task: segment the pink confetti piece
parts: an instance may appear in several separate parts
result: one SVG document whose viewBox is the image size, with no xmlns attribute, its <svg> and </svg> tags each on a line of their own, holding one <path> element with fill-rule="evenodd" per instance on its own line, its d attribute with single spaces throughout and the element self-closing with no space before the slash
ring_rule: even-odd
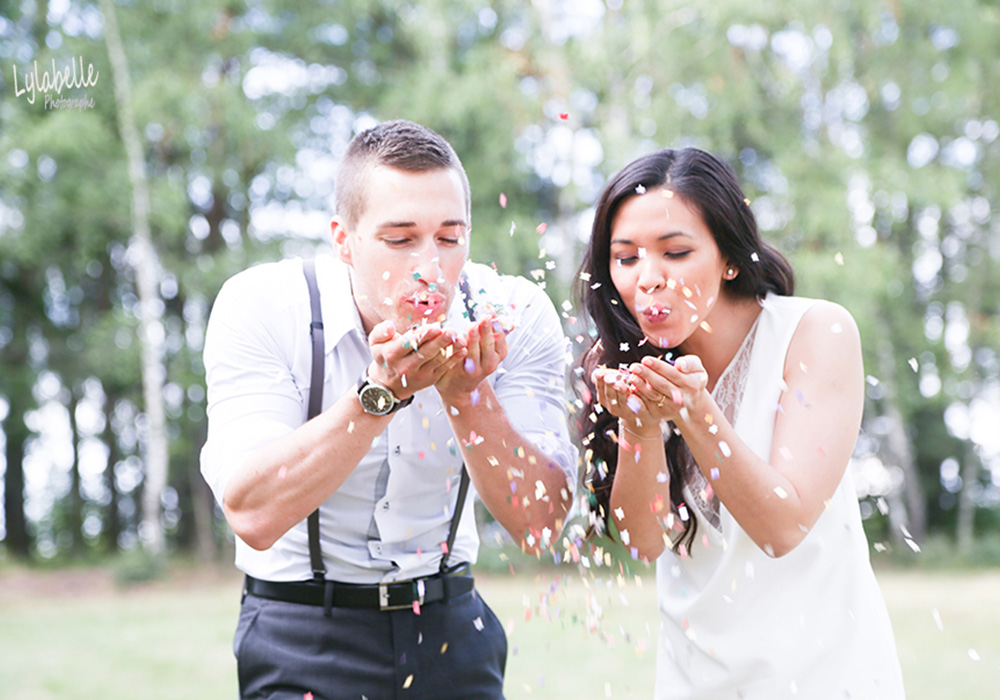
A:
<svg viewBox="0 0 1000 700">
<path fill-rule="evenodd" d="M 507 198 L 505 194 L 504 193 L 500 193 L 499 198 L 499 203 L 502 208 L 506 208 L 507 204 Z"/>
<path fill-rule="evenodd" d="M 559 116 L 560 119 L 566 121 L 564 120 L 568 120 L 570 114 L 566 113 L 560 113 Z"/>
<path fill-rule="evenodd" d="M 540 235 L 544 234 L 546 232 L 547 228 L 547 223 L 543 222 L 536 227 L 536 232 Z"/>
</svg>

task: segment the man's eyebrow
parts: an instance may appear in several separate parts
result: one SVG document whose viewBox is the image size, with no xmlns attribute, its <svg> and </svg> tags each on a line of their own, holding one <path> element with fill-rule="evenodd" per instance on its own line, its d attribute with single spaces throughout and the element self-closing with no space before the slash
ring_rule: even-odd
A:
<svg viewBox="0 0 1000 700">
<path fill-rule="evenodd" d="M 665 233 L 657 237 L 656 241 L 663 241 L 671 238 L 680 236 L 687 237 L 692 237 L 688 233 L 681 231 L 674 231 L 672 232 Z M 619 237 L 613 237 L 610 242 L 610 244 L 630 245 L 634 245 L 634 242 L 630 239 Z"/>
<path fill-rule="evenodd" d="M 416 222 L 403 220 L 397 221 L 390 220 L 379 224 L 375 227 L 379 230 L 385 229 L 406 228 L 414 228 L 417 226 Z M 455 226 L 460 226 L 467 227 L 468 225 L 464 219 L 449 219 L 442 222 L 438 228 L 447 228 Z"/>
</svg>

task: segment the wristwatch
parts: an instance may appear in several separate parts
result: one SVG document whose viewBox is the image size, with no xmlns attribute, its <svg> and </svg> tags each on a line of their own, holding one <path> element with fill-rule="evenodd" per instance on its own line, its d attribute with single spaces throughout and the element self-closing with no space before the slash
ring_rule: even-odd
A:
<svg viewBox="0 0 1000 700">
<path fill-rule="evenodd" d="M 359 381 L 357 390 L 361 406 L 366 413 L 379 416 L 387 415 L 407 406 L 412 402 L 413 396 L 400 400 L 393 394 L 391 390 L 371 380 L 368 376 L 366 369 Z"/>
</svg>

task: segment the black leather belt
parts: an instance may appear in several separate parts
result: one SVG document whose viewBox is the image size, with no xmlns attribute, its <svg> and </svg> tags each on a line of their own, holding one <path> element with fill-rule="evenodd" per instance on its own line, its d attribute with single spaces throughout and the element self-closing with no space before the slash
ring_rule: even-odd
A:
<svg viewBox="0 0 1000 700">
<path fill-rule="evenodd" d="M 259 580 L 246 575 L 245 592 L 259 597 L 286 602 L 327 607 L 370 608 L 385 610 L 412 608 L 415 602 L 421 605 L 440 601 L 467 593 L 473 589 L 474 581 L 469 564 L 464 564 L 447 573 L 399 582 L 380 584 L 351 584 L 332 581 L 275 582 Z"/>
</svg>

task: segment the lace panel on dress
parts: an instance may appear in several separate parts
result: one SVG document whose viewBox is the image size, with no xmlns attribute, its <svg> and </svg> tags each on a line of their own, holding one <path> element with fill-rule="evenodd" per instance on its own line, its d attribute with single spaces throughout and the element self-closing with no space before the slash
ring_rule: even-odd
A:
<svg viewBox="0 0 1000 700">
<path fill-rule="evenodd" d="M 731 425 L 735 425 L 748 377 L 753 344 L 759 319 L 759 315 L 742 342 L 737 352 L 716 383 L 711 395 Z M 721 532 L 718 498 L 714 494 L 705 475 L 694 461 L 686 447 L 681 450 L 685 460 L 683 472 L 686 478 L 685 490 L 690 503 L 696 506 L 703 516 L 716 530 Z"/>
</svg>

